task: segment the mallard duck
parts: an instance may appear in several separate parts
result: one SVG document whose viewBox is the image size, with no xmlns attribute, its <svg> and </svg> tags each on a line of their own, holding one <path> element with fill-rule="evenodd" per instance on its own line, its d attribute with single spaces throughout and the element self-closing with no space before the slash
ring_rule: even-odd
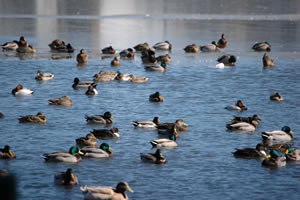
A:
<svg viewBox="0 0 300 200">
<path fill-rule="evenodd" d="M 218 51 L 218 47 L 215 41 L 211 41 L 213 42 L 210 44 L 205 45 L 201 46 L 200 45 L 200 50 L 203 52 L 214 52 Z"/>
<path fill-rule="evenodd" d="M 131 75 L 129 74 L 124 74 L 119 71 L 118 72 L 118 73 L 116 77 L 115 76 L 115 80 L 122 81 L 130 81 L 131 79 Z"/>
<path fill-rule="evenodd" d="M 99 144 L 97 144 L 97 138 L 93 135 L 95 134 L 90 133 L 85 136 L 87 137 L 82 137 L 78 138 L 75 140 L 77 145 L 80 147 L 90 146 L 91 147 L 95 147 Z"/>
<path fill-rule="evenodd" d="M 162 64 L 154 63 L 150 64 L 146 64 L 144 68 L 146 69 L 144 70 L 150 71 L 165 72 L 167 68 L 167 64 L 164 62 L 160 63 Z"/>
<path fill-rule="evenodd" d="M 47 118 L 46 115 L 45 115 L 41 112 L 39 112 L 35 115 L 30 115 L 20 116 L 20 118 L 18 118 L 19 122 L 22 123 L 45 123 L 47 122 Z"/>
<path fill-rule="evenodd" d="M 145 153 L 147 154 L 141 153 L 140 156 L 142 161 L 144 162 L 158 164 L 163 164 L 167 163 L 167 161 L 164 157 L 160 150 L 161 149 L 157 149 L 155 153 Z"/>
<path fill-rule="evenodd" d="M 142 63 L 147 64 L 151 63 L 155 63 L 157 59 L 156 59 L 154 50 L 150 49 L 149 49 L 142 51 L 142 57 L 141 55 Z"/>
<path fill-rule="evenodd" d="M 119 54 L 122 59 L 134 59 L 134 52 L 132 48 L 127 48 L 129 49 L 122 50 Z"/>
<path fill-rule="evenodd" d="M 274 150 L 272 150 L 271 152 L 270 150 L 270 154 L 267 157 L 267 158 L 262 161 L 262 165 L 266 167 L 276 168 L 286 166 L 286 158 L 284 157 L 279 156 L 278 152 Z"/>
<path fill-rule="evenodd" d="M 127 182 L 119 182 L 115 189 L 111 188 L 113 187 L 99 186 L 81 186 L 80 188 L 84 196 L 84 199 L 87 200 L 128 200 L 128 197 L 126 193 L 125 194 L 126 190 L 130 192 L 134 192 L 133 191 L 129 186 Z"/>
<path fill-rule="evenodd" d="M 12 152 L 10 147 L 9 145 L 5 145 L 3 149 L 0 149 L 0 159 L 15 159 L 16 157 L 16 155 Z"/>
<path fill-rule="evenodd" d="M 42 80 L 46 81 L 49 80 L 53 79 L 54 78 L 54 74 L 52 73 L 47 73 L 45 72 L 43 73 L 39 71 L 37 71 L 37 75 L 36 75 L 35 79 L 39 81 Z"/>
<path fill-rule="evenodd" d="M 112 156 L 112 153 L 113 149 L 106 143 L 102 143 L 99 148 L 91 147 L 85 147 L 80 150 L 84 153 L 84 157 L 93 158 L 107 158 Z"/>
<path fill-rule="evenodd" d="M 258 125 L 259 124 L 257 120 L 252 120 L 252 121 L 248 123 L 246 122 L 240 122 L 232 124 L 227 124 L 226 126 L 228 130 L 233 131 L 243 132 L 250 133 L 255 131 Z"/>
<path fill-rule="evenodd" d="M 300 161 L 300 149 L 290 148 L 288 148 L 285 153 L 286 155 L 286 159 L 289 161 Z"/>
<path fill-rule="evenodd" d="M 81 49 L 79 54 L 77 55 L 76 59 L 78 64 L 83 64 L 87 63 L 88 59 L 88 55 L 86 54 L 84 49 Z"/>
<path fill-rule="evenodd" d="M 115 48 L 114 50 L 112 46 L 108 46 L 110 47 L 106 47 L 101 50 L 103 54 L 115 54 L 116 53 Z"/>
<path fill-rule="evenodd" d="M 0 112 L 0 119 L 4 117 L 4 114 Z"/>
<path fill-rule="evenodd" d="M 118 73 L 116 72 L 110 72 L 100 71 L 99 73 L 94 75 L 93 80 L 96 82 L 106 82 L 115 80 L 115 76 L 116 77 Z"/>
<path fill-rule="evenodd" d="M 117 57 L 113 57 L 115 58 L 111 61 L 111 66 L 120 66 L 120 61 Z"/>
<path fill-rule="evenodd" d="M 74 147 L 74 146 L 69 149 L 69 152 L 58 152 L 43 154 L 42 157 L 43 157 L 45 161 L 50 162 L 61 162 L 72 163 L 76 163 L 81 161 L 81 155 L 83 155 L 83 152 L 80 151 L 78 147 Z"/>
<path fill-rule="evenodd" d="M 244 117 L 234 116 L 234 118 L 230 120 L 231 125 L 232 124 L 240 122 L 249 122 L 253 120 L 262 121 L 257 114 L 255 114 L 251 117 Z"/>
<path fill-rule="evenodd" d="M 178 119 L 174 122 L 176 123 L 160 123 L 157 125 L 157 129 L 161 130 L 166 129 L 173 129 L 171 128 L 175 125 L 176 126 L 176 130 L 179 131 L 187 131 L 188 129 L 188 124 L 183 121 L 185 120 L 179 119 Z"/>
<path fill-rule="evenodd" d="M 15 40 L 14 41 L 3 43 L 5 44 L 0 45 L 0 47 L 4 50 L 8 51 L 12 50 L 16 50 L 19 46 L 19 42 Z"/>
<path fill-rule="evenodd" d="M 150 48 L 148 43 L 144 42 L 146 43 L 142 43 L 137 45 L 133 47 L 136 51 L 142 51 L 146 50 Z"/>
<path fill-rule="evenodd" d="M 264 53 L 264 55 L 262 59 L 263 63 L 263 66 L 266 67 L 274 67 L 275 65 L 275 64 L 274 60 L 270 59 L 268 55 L 266 54 L 268 53 Z"/>
<path fill-rule="evenodd" d="M 151 145 L 152 143 L 153 148 L 157 147 L 158 148 L 174 148 L 178 146 L 177 142 L 176 141 L 176 136 L 175 134 L 171 134 L 170 136 L 169 134 L 169 139 L 165 138 L 154 140 L 150 141 Z"/>
<path fill-rule="evenodd" d="M 98 115 L 90 116 L 86 115 L 85 117 L 87 122 L 90 123 L 94 123 L 108 125 L 112 124 L 112 120 L 114 120 L 114 116 L 113 118 L 110 112 L 105 112 L 104 115 Z"/>
<path fill-rule="evenodd" d="M 221 63 L 222 63 L 227 66 L 234 66 L 236 62 L 236 57 L 234 55 L 228 54 L 226 54 L 222 56 L 217 59 L 218 62 Z"/>
<path fill-rule="evenodd" d="M 228 42 L 227 41 L 224 36 L 224 34 L 222 34 L 220 39 L 219 39 L 217 44 L 218 48 L 224 49 L 227 45 Z"/>
<path fill-rule="evenodd" d="M 199 47 L 195 44 L 190 44 L 192 45 L 187 45 L 184 49 L 185 52 L 188 53 L 195 53 L 199 52 Z"/>
<path fill-rule="evenodd" d="M 65 42 L 61 40 L 57 39 L 55 40 L 54 40 L 49 44 L 47 45 L 52 49 L 50 50 L 55 50 L 60 47 L 63 46 L 65 46 Z"/>
<path fill-rule="evenodd" d="M 78 183 L 78 179 L 72 171 L 71 167 L 70 169 L 69 167 L 66 172 L 60 172 L 55 174 L 54 176 L 54 180 L 55 184 L 59 185 L 63 185 L 68 186 L 77 185 Z"/>
<path fill-rule="evenodd" d="M 162 55 L 157 57 L 156 60 L 157 58 L 157 62 L 159 62 L 163 63 L 164 62 L 166 64 L 170 64 L 171 62 L 171 56 L 167 54 L 166 55 Z"/>
<path fill-rule="evenodd" d="M 225 107 L 225 109 L 230 110 L 228 111 L 232 111 L 243 112 L 245 110 L 247 110 L 247 108 L 243 103 L 241 100 L 238 100 L 236 104 L 234 106 L 233 104 Z"/>
<path fill-rule="evenodd" d="M 180 136 L 177 133 L 177 128 L 175 124 L 170 128 L 166 129 L 158 129 L 158 133 L 160 138 L 168 138 L 171 139 L 169 138 L 173 136 L 173 135 L 177 138 Z"/>
<path fill-rule="evenodd" d="M 283 97 L 281 96 L 279 92 L 274 93 L 276 94 L 270 96 L 270 100 L 275 101 L 283 101 Z"/>
<path fill-rule="evenodd" d="M 98 90 L 97 92 L 96 87 L 98 85 L 95 84 L 91 84 L 93 85 L 90 85 L 85 93 L 85 94 L 89 96 L 96 95 L 98 94 Z"/>
<path fill-rule="evenodd" d="M 36 49 L 34 48 L 30 45 L 26 46 L 20 46 L 15 50 L 19 53 L 36 53 Z"/>
<path fill-rule="evenodd" d="M 281 130 L 276 130 L 267 132 L 262 132 L 261 135 L 263 139 L 265 138 L 270 139 L 276 141 L 289 142 L 293 140 L 294 138 L 293 134 L 294 132 L 287 126 L 283 126 Z"/>
<path fill-rule="evenodd" d="M 50 50 L 63 53 L 70 53 L 74 52 L 74 49 L 70 43 L 69 43 L 66 45 L 64 41 L 57 39 L 55 40 L 53 40 L 51 44 L 47 45 L 52 49 Z"/>
<path fill-rule="evenodd" d="M 133 126 L 140 128 L 156 128 L 157 126 L 160 122 L 159 118 L 158 117 L 154 117 L 153 120 L 154 121 L 135 121 L 133 122 Z"/>
<path fill-rule="evenodd" d="M 120 136 L 118 128 L 113 128 L 111 129 L 95 129 L 90 133 L 94 134 L 95 137 L 99 139 L 106 139 L 115 138 L 119 138 Z"/>
<path fill-rule="evenodd" d="M 292 146 L 291 145 L 286 143 L 282 144 L 273 144 L 273 140 L 268 138 L 263 137 L 262 142 L 263 140 L 263 144 L 265 148 L 266 149 L 270 151 L 272 150 L 276 150 L 276 151 L 281 153 L 285 153 L 287 149 L 288 149 Z"/>
<path fill-rule="evenodd" d="M 17 87 L 12 90 L 12 94 L 16 96 L 26 96 L 31 95 L 35 92 L 34 91 L 26 88 L 22 88 L 24 87 L 20 84 L 18 85 L 17 86 Z"/>
<path fill-rule="evenodd" d="M 91 81 L 80 81 L 79 78 L 75 77 L 77 78 L 74 78 L 74 81 L 72 86 L 74 89 L 83 88 L 87 88 L 93 84 L 95 82 Z"/>
<path fill-rule="evenodd" d="M 72 106 L 73 103 L 69 96 L 65 96 L 61 97 L 48 100 L 48 104 L 51 105 L 57 105 L 68 106 Z"/>
<path fill-rule="evenodd" d="M 246 158 L 265 158 L 267 155 L 267 153 L 266 153 L 263 145 L 259 143 L 260 144 L 257 144 L 255 149 L 253 148 L 236 149 L 235 153 L 234 151 L 233 153 L 235 157 Z"/>
<path fill-rule="evenodd" d="M 258 51 L 271 51 L 271 45 L 267 42 L 259 42 L 255 44 L 254 44 L 252 48 L 253 50 Z"/>
<path fill-rule="evenodd" d="M 144 76 L 142 76 L 138 77 L 133 74 L 131 76 L 131 82 L 134 83 L 143 83 L 147 82 L 149 78 L 148 78 Z"/>
<path fill-rule="evenodd" d="M 149 101 L 152 102 L 163 102 L 164 99 L 163 96 L 161 96 L 159 92 L 155 92 L 155 93 L 150 95 L 149 97 Z"/>
<path fill-rule="evenodd" d="M 157 50 L 171 50 L 172 48 L 172 46 L 169 41 L 164 41 L 166 42 L 159 42 L 154 45 L 153 48 Z"/>
</svg>

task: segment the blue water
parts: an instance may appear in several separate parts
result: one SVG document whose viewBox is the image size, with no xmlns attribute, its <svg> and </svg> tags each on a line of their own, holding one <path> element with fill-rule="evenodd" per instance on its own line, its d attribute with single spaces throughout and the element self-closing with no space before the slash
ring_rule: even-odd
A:
<svg viewBox="0 0 300 200">
<path fill-rule="evenodd" d="M 52 1 L 46 6 L 45 1 L 35 1 L 26 5 L 20 1 L 0 1 L 0 44 L 17 38 L 22 34 L 32 46 L 37 48 L 37 53 L 32 56 L 19 57 L 11 52 L 0 52 L 0 110 L 5 116 L 0 122 L 1 148 L 8 143 L 17 155 L 17 159 L 9 161 L 0 160 L 0 169 L 4 168 L 17 177 L 17 185 L 18 199 L 83 199 L 80 189 L 80 185 L 101 185 L 114 186 L 121 181 L 127 181 L 135 192 L 128 194 L 131 199 L 299 199 L 299 180 L 300 164 L 290 162 L 286 167 L 276 170 L 271 170 L 261 167 L 261 161 L 233 158 L 232 153 L 235 148 L 254 147 L 261 141 L 260 132 L 274 130 L 288 124 L 295 133 L 295 139 L 292 143 L 295 147 L 299 147 L 300 113 L 300 75 L 299 64 L 300 58 L 298 9 L 298 2 L 292 7 L 290 0 L 283 9 L 273 4 L 269 7 L 268 2 L 244 5 L 237 5 L 235 1 L 230 1 L 230 7 L 222 1 L 205 1 L 198 5 L 192 1 L 183 2 L 175 1 L 157 1 L 155 5 L 145 1 L 127 1 L 115 7 L 115 2 L 97 1 L 90 1 L 84 6 L 80 0 L 68 7 L 66 1 Z M 77 164 L 45 163 L 39 155 L 57 151 L 67 151 L 75 142 L 76 138 L 84 136 L 95 128 L 104 128 L 103 126 L 86 124 L 84 114 L 102 114 L 109 110 L 115 118 L 113 126 L 120 130 L 121 136 L 119 140 L 104 140 L 114 149 L 113 158 L 104 160 L 84 160 Z M 151 44 L 168 39 L 173 44 L 172 61 L 165 73 L 145 72 L 138 53 L 133 61 L 121 60 L 120 68 L 110 67 L 110 59 L 101 59 L 100 49 L 110 45 L 119 51 L 143 42 Z M 133 129 L 132 120 L 152 120 L 154 116 L 159 116 L 161 122 L 172 122 L 182 117 L 189 125 L 189 131 L 180 135 L 177 148 L 173 150 L 161 150 L 169 162 L 162 166 L 141 163 L 139 153 L 153 152 L 149 141 L 158 137 L 155 130 Z M 84 80 L 89 80 L 101 70 L 116 71 L 150 77 L 146 84 L 135 84 L 124 82 L 99 83 L 97 87 L 99 95 L 92 97 L 87 97 L 84 90 L 73 90 L 72 85 L 74 77 Z M 223 69 L 216 68 L 216 60 L 223 52 L 213 53 L 184 54 L 183 48 L 189 44 L 203 45 L 219 39 L 223 32 L 229 43 L 224 53 L 232 53 L 238 57 L 236 66 Z M 263 121 L 256 132 L 249 134 L 227 132 L 225 126 L 233 115 L 250 116 L 257 113 Z M 73 45 L 76 50 L 70 59 L 53 60 L 48 44 L 57 37 Z M 71 167 L 79 180 L 79 186 L 68 189 L 54 185 L 53 177 L 56 172 L 63 171 Z M 253 52 L 251 48 L 254 42 L 269 41 L 273 47 L 269 56 L 275 60 L 276 66 L 271 69 L 262 69 L 262 53 Z M 20 115 L 35 114 L 40 111 L 46 114 L 48 121 L 45 125 L 27 124 L 20 124 L 17 119 Z M 68 108 L 48 105 L 47 99 L 69 95 L 75 104 Z M 32 96 L 19 98 L 11 95 L 11 90 L 20 83 L 36 92 Z M 243 113 L 233 113 L 223 109 L 227 105 L 235 103 L 237 99 L 241 99 L 249 109 Z M 77 67 L 76 56 L 81 48 L 87 49 L 89 60 L 86 67 Z M 37 70 L 55 73 L 54 80 L 38 83 L 34 79 Z M 164 96 L 165 102 L 158 104 L 149 102 L 148 97 L 157 90 Z M 243 15 L 272 15 L 276 17 L 268 20 L 251 20 Z M 279 103 L 270 101 L 268 96 L 279 91 L 285 100 Z M 206 19 L 201 14 L 214 16 L 214 20 Z M 295 18 L 288 20 L 283 15 L 292 14 Z M 224 9 L 211 12 L 213 6 Z M 228 15 L 239 14 L 231 21 Z M 19 11 L 13 5 L 24 6 Z M 175 18 L 169 16 L 178 13 Z M 223 15 L 225 19 L 216 19 Z"/>
</svg>

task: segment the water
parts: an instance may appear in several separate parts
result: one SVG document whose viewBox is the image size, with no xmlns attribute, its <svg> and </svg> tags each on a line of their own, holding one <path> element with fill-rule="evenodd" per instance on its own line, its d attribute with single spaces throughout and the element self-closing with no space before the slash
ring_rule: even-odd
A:
<svg viewBox="0 0 300 200">
<path fill-rule="evenodd" d="M 284 7 L 280 1 L 247 1 L 240 6 L 240 1 L 215 1 L 198 2 L 192 1 L 124 1 L 117 3 L 113 1 L 75 1 L 71 5 L 64 1 L 31 1 L 25 5 L 23 1 L 0 1 L 0 44 L 18 38 L 23 34 L 28 42 L 37 48 L 37 54 L 31 57 L 17 57 L 13 52 L 0 52 L 0 102 L 0 110 L 6 117 L 0 120 L 1 147 L 8 143 L 17 155 L 17 160 L 0 161 L 0 168 L 4 168 L 16 175 L 18 183 L 18 199 L 84 199 L 78 186 L 68 189 L 54 185 L 53 176 L 56 172 L 65 170 L 70 166 L 79 178 L 80 185 L 108 185 L 115 186 L 119 181 L 126 180 L 135 192 L 129 195 L 129 199 L 241 199 L 277 199 L 282 198 L 299 199 L 299 165 L 290 163 L 284 168 L 272 171 L 262 167 L 260 161 L 233 158 L 232 153 L 235 148 L 254 147 L 261 141 L 260 132 L 277 129 L 285 125 L 290 126 L 296 134 L 293 143 L 296 147 L 300 146 L 298 134 L 300 128 L 299 123 L 300 71 L 298 67 L 300 58 L 299 37 L 299 2 L 285 1 Z M 102 114 L 106 111 L 110 111 L 116 119 L 113 126 L 119 128 L 121 135 L 120 140 L 106 140 L 114 150 L 112 159 L 104 160 L 84 160 L 77 164 L 45 163 L 39 155 L 56 151 L 66 151 L 75 143 L 75 139 L 85 135 L 94 128 L 104 127 L 87 125 L 84 119 L 84 114 Z M 145 41 L 152 45 L 167 39 L 173 44 L 172 61 L 166 73 L 145 72 L 138 53 L 133 61 L 122 60 L 120 68 L 109 67 L 111 59 L 101 59 L 100 49 L 110 45 L 119 51 Z M 131 123 L 135 120 L 151 120 L 155 116 L 159 116 L 162 122 L 171 122 L 182 117 L 189 125 L 189 131 L 181 134 L 178 140 L 179 146 L 174 150 L 161 150 L 169 162 L 164 167 L 140 162 L 139 153 L 152 152 L 149 141 L 158 137 L 156 131 L 134 129 Z M 101 70 L 116 71 L 150 77 L 147 84 L 135 84 L 118 82 L 98 83 L 99 96 L 87 97 L 84 90 L 75 90 L 71 87 L 74 77 L 84 80 L 89 80 Z M 193 55 L 183 53 L 182 49 L 188 44 L 195 43 L 199 45 L 207 44 L 220 38 L 222 32 L 230 43 L 224 52 L 236 55 L 238 59 L 236 67 L 221 69 L 216 68 L 216 59 L 224 53 L 197 54 Z M 257 113 L 264 121 L 254 134 L 246 134 L 227 132 L 225 125 L 233 115 L 249 116 Z M 70 59 L 55 60 L 51 59 L 52 54 L 47 45 L 57 37 L 72 44 L 76 50 Z M 269 54 L 276 62 L 276 68 L 263 70 L 261 58 L 263 53 L 252 52 L 251 47 L 257 41 L 270 41 L 273 50 Z M 40 111 L 48 116 L 48 121 L 45 125 L 27 124 L 20 124 L 17 119 L 20 115 L 35 114 Z M 66 108 L 47 105 L 47 99 L 69 95 L 74 103 L 72 107 Z M 11 95 L 11 90 L 19 83 L 34 90 L 34 95 L 30 97 L 17 98 Z M 249 110 L 244 113 L 232 113 L 222 108 L 233 103 L 238 99 L 243 100 Z M 89 60 L 86 67 L 77 67 L 75 57 L 81 48 L 87 49 Z M 34 79 L 37 70 L 55 73 L 54 80 L 38 83 Z M 158 90 L 164 97 L 165 102 L 158 104 L 148 102 L 148 96 Z M 269 95 L 279 91 L 286 100 L 280 103 L 269 102 Z M 287 15 L 293 17 L 288 20 Z M 98 141 L 99 145 L 104 141 Z"/>
</svg>

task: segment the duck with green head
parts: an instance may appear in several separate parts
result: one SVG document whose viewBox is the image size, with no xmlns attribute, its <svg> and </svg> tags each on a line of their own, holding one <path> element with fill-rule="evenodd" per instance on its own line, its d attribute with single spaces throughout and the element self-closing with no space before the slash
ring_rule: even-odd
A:
<svg viewBox="0 0 300 200">
<path fill-rule="evenodd" d="M 285 142 L 289 142 L 293 140 L 294 138 L 293 134 L 294 134 L 290 127 L 286 126 L 283 126 L 281 130 L 267 131 L 261 133 L 262 138 L 265 139 L 263 138 L 269 139 L 275 141 Z"/>
<path fill-rule="evenodd" d="M 107 158 L 112 156 L 112 153 L 113 149 L 106 143 L 102 143 L 99 148 L 93 147 L 85 147 L 80 150 L 84 153 L 84 157 L 91 158 Z"/>
<path fill-rule="evenodd" d="M 81 152 L 79 148 L 75 146 L 72 146 L 69 150 L 69 152 L 61 152 L 47 153 L 42 155 L 45 161 L 50 162 L 60 162 L 73 163 L 77 163 L 81 161 L 81 156 L 85 155 L 83 154 L 85 153 Z"/>
<path fill-rule="evenodd" d="M 168 139 L 166 138 L 159 139 L 150 141 L 151 145 L 152 143 L 153 148 L 174 148 L 178 146 L 178 145 L 176 141 L 176 126 L 174 126 L 173 129 L 172 134 L 170 134 Z"/>
<path fill-rule="evenodd" d="M 262 161 L 262 166 L 272 168 L 277 168 L 286 166 L 286 158 L 279 155 L 279 154 L 276 150 L 273 150 L 269 152 L 271 153 L 267 156 L 267 158 Z"/>
<path fill-rule="evenodd" d="M 109 125 L 113 123 L 114 118 L 111 114 L 110 112 L 105 112 L 104 115 L 92 115 L 90 116 L 86 115 L 85 118 L 88 123 L 94 123 L 106 125 Z"/>
<path fill-rule="evenodd" d="M 45 81 L 50 80 L 54 78 L 54 74 L 53 73 L 45 72 L 43 73 L 39 71 L 37 71 L 37 74 L 35 78 L 37 81 L 41 81 L 41 80 Z"/>
<path fill-rule="evenodd" d="M 133 122 L 133 126 L 139 128 L 156 128 L 157 126 L 160 122 L 159 118 L 158 117 L 154 117 L 152 121 L 135 121 Z"/>
</svg>

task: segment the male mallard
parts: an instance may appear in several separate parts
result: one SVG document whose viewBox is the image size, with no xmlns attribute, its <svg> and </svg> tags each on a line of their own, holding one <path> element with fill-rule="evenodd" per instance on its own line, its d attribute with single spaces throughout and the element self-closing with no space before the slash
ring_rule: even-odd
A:
<svg viewBox="0 0 300 200">
<path fill-rule="evenodd" d="M 146 69 L 144 70 L 150 71 L 165 72 L 167 68 L 167 64 L 164 62 L 160 63 L 162 64 L 154 63 L 150 64 L 146 64 L 144 68 Z"/>
<path fill-rule="evenodd" d="M 86 54 L 84 49 L 81 49 L 79 54 L 77 55 L 76 59 L 78 64 L 83 64 L 87 63 L 88 59 L 88 55 Z"/>
<path fill-rule="evenodd" d="M 271 51 L 271 45 L 267 42 L 259 42 L 255 44 L 254 44 L 252 48 L 253 50 L 258 51 Z"/>
<path fill-rule="evenodd" d="M 97 92 L 96 87 L 98 85 L 95 84 L 91 84 L 93 85 L 88 86 L 88 88 L 86 92 L 84 93 L 89 96 L 96 95 L 98 94 L 98 90 Z"/>
<path fill-rule="evenodd" d="M 24 88 L 22 88 L 24 87 L 20 84 L 18 85 L 17 86 L 17 87 L 12 90 L 12 94 L 16 96 L 26 96 L 31 95 L 35 92 L 31 90 L 30 89 Z"/>
<path fill-rule="evenodd" d="M 79 78 L 75 77 L 77 78 L 74 78 L 73 85 L 71 86 L 75 89 L 82 88 L 87 88 L 93 84 L 95 82 L 91 81 L 80 81 Z"/>
<path fill-rule="evenodd" d="M 90 133 L 94 134 L 95 137 L 99 139 L 106 139 L 115 138 L 119 138 L 120 136 L 118 128 L 113 128 L 111 129 L 95 129 Z"/>
<path fill-rule="evenodd" d="M 270 96 L 270 100 L 277 101 L 283 101 L 283 97 L 281 96 L 279 92 L 274 93 L 276 94 Z"/>
<path fill-rule="evenodd" d="M 176 126 L 176 130 L 179 131 L 187 131 L 188 129 L 188 124 L 183 121 L 185 120 L 179 119 L 178 119 L 174 122 L 176 123 L 159 123 L 157 126 L 158 129 L 160 130 L 167 129 L 171 129 L 174 125 Z"/>
<path fill-rule="evenodd" d="M 42 157 L 43 157 L 45 161 L 50 162 L 63 162 L 72 163 L 76 163 L 80 161 L 81 161 L 81 155 L 83 155 L 83 154 L 79 149 L 78 147 L 74 147 L 74 146 L 69 149 L 69 152 L 58 152 L 43 154 Z"/>
<path fill-rule="evenodd" d="M 164 98 L 163 100 L 163 96 L 161 96 L 159 92 L 155 92 L 155 93 L 150 95 L 149 97 L 149 101 L 152 102 L 163 102 Z"/>
<path fill-rule="evenodd" d="M 159 42 L 154 45 L 153 48 L 157 50 L 171 50 L 172 48 L 172 46 L 169 41 L 164 41 L 166 42 Z"/>
<path fill-rule="evenodd" d="M 217 59 L 218 62 L 221 63 L 222 63 L 227 66 L 234 66 L 236 62 L 236 57 L 234 55 L 228 54 L 226 54 L 222 56 Z"/>
<path fill-rule="evenodd" d="M 184 49 L 185 52 L 188 53 L 195 53 L 199 52 L 199 47 L 195 44 L 190 44 L 192 45 L 187 45 Z"/>
<path fill-rule="evenodd" d="M 218 47 L 215 41 L 211 41 L 213 42 L 210 44 L 205 45 L 201 46 L 200 45 L 200 50 L 203 52 L 214 52 L 218 51 Z"/>
<path fill-rule="evenodd" d="M 100 71 L 99 73 L 94 75 L 93 80 L 96 82 L 106 82 L 115 80 L 115 76 L 116 77 L 118 73 L 116 72 L 110 72 Z"/>
<path fill-rule="evenodd" d="M 255 131 L 259 123 L 258 122 L 258 121 L 254 119 L 254 120 L 249 121 L 248 123 L 246 122 L 240 122 L 232 124 L 227 124 L 226 126 L 228 130 L 233 131 L 243 132 L 250 133 Z"/>
<path fill-rule="evenodd" d="M 161 148 L 174 148 L 178 146 L 177 142 L 176 141 L 176 128 L 174 132 L 172 133 L 174 134 L 169 135 L 169 139 L 165 138 L 154 140 L 150 141 L 151 145 L 152 143 L 153 149 L 154 147 Z"/>
<path fill-rule="evenodd" d="M 171 56 L 167 54 L 166 55 L 162 55 L 157 57 L 156 60 L 157 58 L 157 62 L 165 63 L 166 64 L 170 64 L 171 62 Z"/>
<path fill-rule="evenodd" d="M 45 123 L 47 122 L 47 118 L 46 115 L 45 115 L 41 112 L 39 112 L 35 115 L 30 115 L 20 116 L 20 118 L 18 118 L 19 122 L 22 123 Z"/>
<path fill-rule="evenodd" d="M 52 73 L 47 73 L 45 72 L 43 73 L 39 71 L 37 71 L 37 75 L 36 75 L 35 79 L 39 81 L 42 80 L 46 81 L 49 80 L 53 79 L 54 78 L 54 74 Z"/>
<path fill-rule="evenodd" d="M 90 123 L 96 123 L 101 124 L 108 125 L 112 124 L 112 120 L 114 120 L 114 119 L 111 114 L 110 112 L 105 112 L 104 115 L 98 115 L 90 116 L 86 115 L 85 117 L 87 122 Z"/>
<path fill-rule="evenodd" d="M 134 83 L 143 83 L 147 82 L 149 78 L 148 78 L 144 76 L 139 76 L 141 77 L 135 76 L 133 73 L 131 76 L 131 82 Z"/>
<path fill-rule="evenodd" d="M 230 120 L 231 125 L 232 124 L 240 122 L 248 122 L 253 120 L 262 121 L 257 114 L 255 114 L 251 117 L 244 117 L 234 116 L 234 118 Z"/>
<path fill-rule="evenodd" d="M 266 67 L 274 67 L 275 65 L 275 64 L 274 60 L 270 59 L 267 54 L 268 53 L 264 53 L 264 55 L 262 59 L 263 63 L 263 66 Z"/>
<path fill-rule="evenodd" d="M 116 53 L 115 48 L 114 50 L 112 46 L 108 46 L 110 47 L 106 47 L 101 50 L 103 54 L 115 54 Z"/>
<path fill-rule="evenodd" d="M 122 81 L 130 81 L 131 79 L 131 75 L 129 74 L 124 74 L 119 71 L 118 72 L 118 73 L 116 77 L 115 76 L 115 80 Z"/>
<path fill-rule="evenodd" d="M 158 117 L 154 117 L 153 121 L 135 121 L 133 122 L 133 126 L 140 128 L 156 128 L 157 126 L 160 122 L 159 118 Z"/>
<path fill-rule="evenodd" d="M 51 105 L 58 105 L 67 106 L 71 106 L 73 103 L 69 96 L 65 96 L 61 97 L 48 100 L 48 104 Z"/>
<path fill-rule="evenodd" d="M 0 159 L 15 159 L 16 157 L 16 155 L 12 152 L 10 147 L 9 145 L 5 145 L 3 149 L 0 149 Z"/>
<path fill-rule="evenodd" d="M 82 137 L 78 138 L 75 140 L 77 145 L 80 147 L 91 146 L 89 147 L 94 147 L 98 145 L 97 142 L 97 138 L 93 135 L 95 134 L 90 133 L 85 136 L 87 137 Z"/>
<path fill-rule="evenodd" d="M 261 135 L 264 138 L 270 139 L 276 141 L 289 142 L 293 140 L 294 138 L 293 134 L 294 132 L 287 126 L 283 126 L 281 130 L 276 130 L 267 132 L 262 132 Z"/>
<path fill-rule="evenodd" d="M 225 107 L 225 109 L 230 110 L 228 111 L 232 111 L 243 112 L 245 110 L 247 110 L 247 108 L 243 103 L 241 100 L 238 100 L 236 104 L 234 106 L 233 104 Z"/>
<path fill-rule="evenodd" d="M 161 149 L 157 149 L 155 153 L 145 153 L 147 154 L 141 153 L 140 156 L 142 161 L 144 162 L 158 164 L 163 164 L 167 163 L 167 161 L 164 157 L 160 150 Z"/>
<path fill-rule="evenodd" d="M 267 158 L 262 161 L 262 165 L 266 167 L 276 168 L 286 166 L 286 159 L 285 157 L 281 157 L 278 153 L 277 151 L 273 150 L 269 152 L 271 153 L 267 156 Z"/>
<path fill-rule="evenodd" d="M 78 184 L 78 180 L 74 173 L 73 173 L 71 168 L 68 168 L 66 172 L 60 172 L 56 174 L 55 173 L 54 180 L 55 184 L 60 185 L 69 186 L 76 185 Z"/>
<path fill-rule="evenodd" d="M 227 45 L 228 42 L 227 41 L 224 36 L 224 34 L 222 34 L 220 39 L 219 39 L 217 44 L 218 48 L 224 49 Z"/>
<path fill-rule="evenodd" d="M 234 151 L 233 153 L 235 157 L 244 158 L 265 158 L 267 155 L 267 153 L 266 153 L 263 145 L 259 143 L 260 144 L 257 144 L 255 149 L 253 148 L 236 149 L 235 153 Z"/>
<path fill-rule="evenodd" d="M 16 50 L 19 46 L 19 41 L 14 40 L 14 41 L 3 43 L 5 44 L 0 45 L 0 47 L 4 50 L 10 51 L 11 50 Z"/>
<path fill-rule="evenodd" d="M 119 182 L 115 189 L 111 188 L 113 187 L 101 186 L 81 186 L 80 188 L 84 196 L 84 199 L 87 200 L 128 200 L 128 197 L 126 193 L 125 194 L 126 190 L 130 192 L 134 192 L 133 191 L 129 186 L 127 182 Z"/>
<path fill-rule="evenodd" d="M 27 42 L 24 37 L 25 36 L 21 36 L 19 41 L 18 43 L 19 47 L 15 50 L 19 53 L 34 53 L 36 52 L 36 48 L 35 50 L 31 45 L 30 46 Z"/>
<path fill-rule="evenodd" d="M 127 48 L 129 49 L 122 50 L 119 54 L 122 59 L 134 59 L 134 52 L 132 48 Z"/>
<path fill-rule="evenodd" d="M 120 61 L 117 57 L 113 57 L 115 58 L 111 61 L 111 66 L 120 66 Z"/>
<path fill-rule="evenodd" d="M 106 143 L 102 143 L 99 148 L 91 147 L 85 147 L 80 150 L 84 153 L 84 157 L 93 158 L 107 158 L 112 156 L 112 153 L 113 149 Z"/>
<path fill-rule="evenodd" d="M 136 51 L 142 51 L 146 50 L 150 48 L 148 43 L 144 42 L 146 43 L 137 44 L 137 45 L 133 47 Z"/>
</svg>

